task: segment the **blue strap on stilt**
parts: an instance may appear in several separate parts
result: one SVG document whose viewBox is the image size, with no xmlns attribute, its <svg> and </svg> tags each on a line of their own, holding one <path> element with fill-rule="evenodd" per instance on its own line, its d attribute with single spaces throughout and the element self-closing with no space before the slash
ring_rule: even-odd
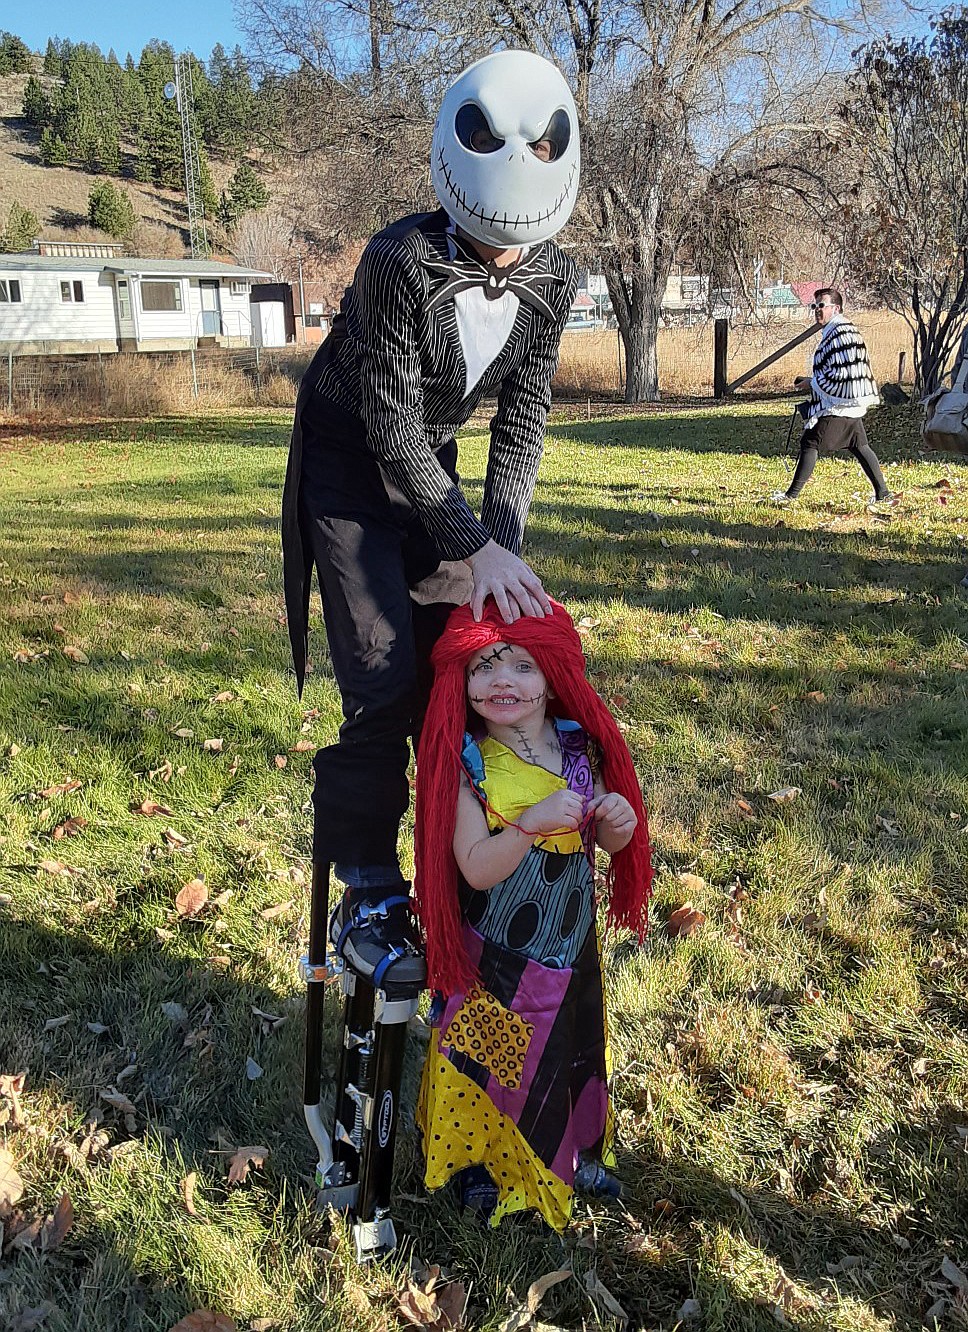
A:
<svg viewBox="0 0 968 1332">
<path fill-rule="evenodd" d="M 409 902 L 409 896 L 396 895 L 381 900 L 378 904 L 360 903 L 350 906 L 348 918 L 342 927 L 336 945 L 336 951 L 341 954 L 346 939 L 351 929 L 364 927 L 372 916 L 387 920 L 390 908 L 398 906 L 406 906 Z M 393 955 L 380 963 L 374 972 L 374 980 L 379 981 L 385 971 L 389 961 L 395 961 L 406 954 L 396 949 Z"/>
</svg>

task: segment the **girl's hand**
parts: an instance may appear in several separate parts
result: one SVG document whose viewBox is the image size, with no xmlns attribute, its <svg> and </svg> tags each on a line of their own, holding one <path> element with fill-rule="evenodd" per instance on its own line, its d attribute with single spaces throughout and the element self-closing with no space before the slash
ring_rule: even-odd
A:
<svg viewBox="0 0 968 1332">
<path fill-rule="evenodd" d="M 590 804 L 589 809 L 596 821 L 596 835 L 600 840 L 603 832 L 609 841 L 617 839 L 624 839 L 623 846 L 630 839 L 637 825 L 637 817 L 630 804 L 622 795 L 613 792 L 604 794 L 598 797 Z"/>
<path fill-rule="evenodd" d="M 518 826 L 529 835 L 547 835 L 564 830 L 573 831 L 579 828 L 585 812 L 583 797 L 568 789 L 561 789 L 523 812 L 518 821 Z"/>
</svg>

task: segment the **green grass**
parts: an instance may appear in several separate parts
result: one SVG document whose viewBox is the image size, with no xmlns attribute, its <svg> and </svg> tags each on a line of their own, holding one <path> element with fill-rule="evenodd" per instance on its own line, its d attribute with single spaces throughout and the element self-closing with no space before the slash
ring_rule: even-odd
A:
<svg viewBox="0 0 968 1332">
<path fill-rule="evenodd" d="M 968 1326 L 942 1261 L 968 1269 L 968 598 L 956 587 L 965 566 L 966 472 L 957 462 L 917 460 L 913 422 L 905 413 L 868 418 L 900 506 L 886 521 L 863 511 L 866 483 L 854 466 L 827 461 L 795 511 L 759 502 L 784 481 L 785 404 L 553 426 L 526 551 L 550 590 L 590 623 L 585 639 L 593 680 L 624 723 L 651 809 L 657 873 L 653 932 L 642 951 L 620 937 L 606 951 L 625 1205 L 583 1206 L 563 1242 L 520 1217 L 488 1235 L 422 1191 L 412 1119 L 400 1142 L 396 1262 L 358 1272 L 342 1229 L 313 1213 L 312 1151 L 300 1117 L 302 997 L 295 966 L 306 939 L 311 754 L 292 752 L 300 738 L 324 744 L 338 725 L 338 703 L 320 634 L 302 707 L 289 678 L 276 530 L 287 423 L 269 415 L 7 432 L 0 454 L 0 1075 L 27 1071 L 23 1127 L 0 1126 L 24 1180 L 23 1214 L 48 1214 L 66 1189 L 76 1210 L 73 1230 L 55 1252 L 11 1251 L 0 1263 L 0 1324 L 46 1301 L 49 1332 L 164 1330 L 199 1306 L 283 1329 L 391 1328 L 410 1259 L 445 1265 L 470 1287 L 469 1326 L 496 1330 L 536 1277 L 570 1263 L 578 1276 L 549 1290 L 540 1317 L 561 1327 L 608 1325 L 585 1290 L 592 1270 L 641 1329 L 672 1329 L 685 1300 L 698 1301 L 703 1332 L 767 1332 L 782 1318 L 801 1332 L 914 1329 L 939 1298 L 944 1329 Z M 224 1179 L 231 1147 L 268 1145 L 267 1164 L 231 1190 Z M 691 938 L 669 939 L 663 921 L 687 897 L 707 916 Z M 176 916 L 175 893 L 194 877 L 205 879 L 210 902 L 195 920 Z M 478 435 L 461 446 L 467 492 L 478 503 L 486 445 Z M 114 1085 L 135 1104 L 133 1119 L 98 1095 Z M 105 1136 L 86 1162 L 79 1150 L 92 1119 Z M 196 1172 L 195 1217 L 184 1208 L 180 1181 Z M 68 816 L 88 820 L 76 837 L 51 839 Z M 150 818 L 131 811 L 147 798 L 172 810 Z M 268 1035 L 252 1007 L 287 1018 Z M 801 789 L 789 805 L 767 798 L 784 785 Z M 59 797 L 37 793 L 72 780 L 83 785 Z M 415 1045 L 407 1076 L 412 1094 L 422 1051 Z M 265 1072 L 247 1080 L 250 1055 Z"/>
</svg>

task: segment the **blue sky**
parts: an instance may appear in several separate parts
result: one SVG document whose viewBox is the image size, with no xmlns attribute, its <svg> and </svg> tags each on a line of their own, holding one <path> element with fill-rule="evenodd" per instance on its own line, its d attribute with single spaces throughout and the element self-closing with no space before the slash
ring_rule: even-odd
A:
<svg viewBox="0 0 968 1332">
<path fill-rule="evenodd" d="M 145 44 L 154 37 L 170 42 L 177 51 L 191 48 L 200 58 L 207 59 L 214 45 L 219 42 L 229 51 L 243 39 L 236 24 L 232 0 L 167 0 L 164 5 L 141 5 L 119 0 L 100 0 L 99 4 L 79 3 L 75 0 L 46 0 L 41 4 L 13 7 L 0 0 L 0 27 L 15 32 L 31 49 L 43 51 L 50 36 L 97 44 L 106 53 L 112 46 L 122 61 L 129 50 L 137 58 Z"/>
</svg>

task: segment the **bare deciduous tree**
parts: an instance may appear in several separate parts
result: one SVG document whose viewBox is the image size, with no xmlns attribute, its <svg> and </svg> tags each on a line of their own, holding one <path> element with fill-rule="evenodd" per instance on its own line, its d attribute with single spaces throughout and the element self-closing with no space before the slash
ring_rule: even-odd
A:
<svg viewBox="0 0 968 1332">
<path fill-rule="evenodd" d="M 878 40 L 861 51 L 844 114 L 850 133 L 851 162 L 844 174 L 853 178 L 843 212 L 852 270 L 891 308 L 902 313 L 914 332 L 916 385 L 926 393 L 937 387 L 968 323 L 968 8 L 940 16 L 929 39 Z"/>
</svg>

